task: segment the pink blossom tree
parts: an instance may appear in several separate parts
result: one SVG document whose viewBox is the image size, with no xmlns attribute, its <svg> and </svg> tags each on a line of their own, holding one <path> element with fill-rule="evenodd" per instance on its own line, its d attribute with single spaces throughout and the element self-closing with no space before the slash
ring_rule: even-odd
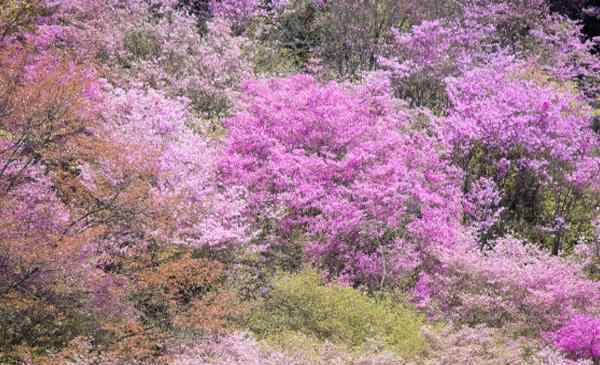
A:
<svg viewBox="0 0 600 365">
<path fill-rule="evenodd" d="M 448 80 L 448 96 L 452 105 L 443 121 L 446 136 L 454 147 L 453 160 L 465 170 L 464 190 L 469 191 L 479 178 L 492 178 L 501 191 L 500 206 L 504 207 L 503 218 L 504 230 L 515 229 L 550 246 L 556 255 L 562 249 L 563 241 L 572 244 L 580 225 L 589 225 L 596 202 L 592 194 L 600 188 L 600 157 L 597 152 L 599 136 L 591 130 L 591 110 L 577 92 L 544 80 L 543 76 L 536 76 L 535 66 L 508 59 L 497 60 L 489 66 L 475 68 L 460 77 Z M 585 209 L 589 214 L 581 215 L 581 209 Z"/>
<path fill-rule="evenodd" d="M 230 133 L 227 140 L 225 154 L 220 163 L 224 183 L 244 185 L 249 191 L 248 215 L 265 225 L 265 234 L 274 235 L 268 243 L 279 246 L 299 234 L 306 239 L 305 252 L 320 263 L 332 274 L 340 275 L 355 283 L 363 282 L 373 286 L 401 272 L 404 260 L 397 259 L 419 246 L 436 245 L 451 245 L 457 233 L 460 215 L 459 192 L 455 184 L 457 173 L 439 158 L 437 142 L 414 127 L 409 116 L 397 109 L 387 92 L 387 85 L 373 82 L 361 87 L 345 87 L 336 83 L 320 85 L 310 77 L 301 75 L 289 78 L 254 81 L 245 85 L 245 111 L 225 121 Z"/>
</svg>

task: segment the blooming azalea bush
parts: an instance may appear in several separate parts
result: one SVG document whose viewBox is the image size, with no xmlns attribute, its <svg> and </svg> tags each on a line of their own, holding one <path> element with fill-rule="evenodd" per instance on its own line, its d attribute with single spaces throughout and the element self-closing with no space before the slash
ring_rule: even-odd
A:
<svg viewBox="0 0 600 365">
<path fill-rule="evenodd" d="M 596 305 L 600 291 L 598 282 L 591 281 L 584 274 L 582 265 L 559 257 L 552 256 L 547 252 L 514 238 L 505 238 L 495 242 L 494 248 L 481 252 L 475 243 L 458 244 L 451 250 L 445 250 L 439 253 L 439 272 L 435 273 L 424 272 L 420 274 L 416 292 L 417 296 L 432 308 L 437 308 L 455 321 L 471 325 L 484 324 L 494 327 L 502 327 L 509 323 L 513 326 L 512 330 L 516 332 L 542 335 L 547 332 L 556 330 L 573 317 L 579 314 L 595 315 L 598 309 Z"/>
<path fill-rule="evenodd" d="M 445 90 L 445 78 L 460 75 L 464 72 L 508 54 L 517 58 L 531 60 L 553 77 L 563 82 L 576 79 L 583 91 L 593 97 L 600 63 L 590 52 L 594 46 L 594 41 L 582 40 L 581 27 L 566 18 L 550 12 L 547 2 L 540 0 L 522 1 L 486 1 L 466 4 L 460 12 L 449 17 L 441 17 L 415 24 L 408 33 L 393 29 L 393 40 L 390 45 L 391 50 L 380 55 L 380 65 L 389 70 L 394 80 L 396 93 L 416 105 L 425 105 L 441 113 L 448 105 Z"/>
<path fill-rule="evenodd" d="M 576 358 L 585 358 L 598 361 L 600 358 L 600 318 L 582 315 L 576 315 L 567 322 L 554 334 L 554 344 L 560 349 Z"/>
<path fill-rule="evenodd" d="M 130 165 L 139 169 L 143 168 L 149 196 L 158 214 L 166 217 L 165 227 L 155 225 L 152 230 L 154 239 L 196 247 L 243 242 L 252 235 L 245 231 L 241 216 L 243 190 L 233 188 L 219 188 L 216 181 L 214 160 L 217 149 L 205 138 L 186 125 L 192 118 L 187 99 L 170 99 L 161 92 L 151 89 L 128 89 L 111 89 L 102 116 L 111 123 L 110 137 L 123 143 L 129 153 L 115 161 L 108 159 L 97 164 L 100 168 L 85 170 L 87 179 L 95 174 L 114 187 L 125 184 L 132 176 L 133 172 L 129 169 L 120 170 L 117 166 Z"/>
<path fill-rule="evenodd" d="M 297 232 L 306 238 L 305 252 L 332 274 L 341 275 L 351 281 L 377 285 L 388 275 L 392 277 L 405 268 L 394 258 L 412 249 L 418 256 L 418 247 L 430 245 L 451 245 L 455 238 L 460 212 L 458 200 L 460 195 L 452 181 L 457 173 L 438 157 L 436 141 L 412 127 L 409 116 L 396 109 L 384 86 L 368 84 L 361 88 L 346 88 L 335 83 L 321 86 L 309 76 L 297 76 L 292 78 L 257 81 L 245 84 L 247 110 L 225 121 L 230 131 L 225 154 L 219 166 L 225 183 L 245 186 L 248 190 L 248 215 L 274 222 L 272 226 L 265 227 L 264 234 L 273 236 L 271 245 L 281 245 Z"/>
<path fill-rule="evenodd" d="M 599 185 L 600 163 L 597 147 L 600 140 L 591 129 L 591 111 L 576 92 L 535 77 L 535 68 L 508 59 L 469 71 L 459 78 L 448 80 L 448 95 L 452 106 L 443 121 L 447 129 L 444 134 L 454 148 L 453 159 L 465 172 L 464 190 L 472 190 L 471 184 L 477 184 L 479 179 L 493 179 L 493 183 L 501 189 L 496 204 L 503 208 L 501 227 L 504 231 L 512 229 L 525 233 L 532 239 L 541 241 L 552 247 L 556 255 L 562 248 L 563 241 L 572 244 L 581 234 L 585 225 L 589 227 Z M 588 210 L 586 215 L 581 214 L 581 210 Z"/>
</svg>

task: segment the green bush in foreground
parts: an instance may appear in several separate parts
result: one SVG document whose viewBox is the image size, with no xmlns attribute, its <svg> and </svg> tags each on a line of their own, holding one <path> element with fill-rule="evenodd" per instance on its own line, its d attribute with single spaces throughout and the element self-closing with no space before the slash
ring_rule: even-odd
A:
<svg viewBox="0 0 600 365">
<path fill-rule="evenodd" d="M 277 341 L 277 337 L 288 336 L 291 331 L 355 348 L 360 348 L 373 340 L 384 345 L 386 349 L 406 358 L 412 358 L 425 349 L 425 341 L 419 332 L 425 321 L 417 312 L 404 305 L 394 303 L 388 298 L 373 298 L 355 289 L 333 283 L 326 285 L 322 282 L 318 273 L 314 271 L 305 271 L 298 274 L 285 274 L 277 277 L 273 282 L 272 288 L 259 303 L 249 319 L 249 327 L 260 336 Z"/>
</svg>

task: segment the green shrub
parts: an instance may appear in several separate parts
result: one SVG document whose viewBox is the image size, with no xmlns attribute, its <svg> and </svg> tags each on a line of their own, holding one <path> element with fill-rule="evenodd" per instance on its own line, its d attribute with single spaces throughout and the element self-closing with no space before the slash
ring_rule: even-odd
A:
<svg viewBox="0 0 600 365">
<path fill-rule="evenodd" d="M 388 349 L 406 358 L 411 358 L 425 350 L 425 342 L 419 333 L 425 319 L 407 306 L 395 303 L 387 297 L 373 298 L 355 289 L 333 283 L 328 285 L 323 284 L 318 273 L 314 271 L 305 271 L 294 275 L 288 274 L 280 275 L 273 281 L 271 289 L 259 303 L 249 319 L 249 327 L 260 336 L 267 338 L 275 338 L 291 331 L 359 349 L 372 339 L 382 344 Z"/>
<path fill-rule="evenodd" d="M 124 37 L 124 44 L 129 53 L 132 60 L 134 61 L 145 60 L 154 57 L 159 53 L 160 45 L 153 35 L 142 30 L 134 30 L 126 33 Z"/>
</svg>

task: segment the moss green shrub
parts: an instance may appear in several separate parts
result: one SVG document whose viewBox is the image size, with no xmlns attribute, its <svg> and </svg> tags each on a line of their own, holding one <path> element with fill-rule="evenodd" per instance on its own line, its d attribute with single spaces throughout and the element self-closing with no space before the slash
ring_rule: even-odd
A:
<svg viewBox="0 0 600 365">
<path fill-rule="evenodd" d="M 360 348 L 372 340 L 382 343 L 387 349 L 405 358 L 413 358 L 425 349 L 425 342 L 419 331 L 425 322 L 422 316 L 408 306 L 395 303 L 387 297 L 373 298 L 355 289 L 334 283 L 325 285 L 317 272 L 309 270 L 296 274 L 284 274 L 276 277 L 269 292 L 259 302 L 249 319 L 249 327 L 260 336 L 267 338 L 273 338 L 295 332 L 355 348 Z"/>
<path fill-rule="evenodd" d="M 132 60 L 134 61 L 145 60 L 157 55 L 160 49 L 160 45 L 153 35 L 142 30 L 137 30 L 128 32 L 125 34 L 123 42 L 125 47 L 128 51 Z"/>
</svg>

